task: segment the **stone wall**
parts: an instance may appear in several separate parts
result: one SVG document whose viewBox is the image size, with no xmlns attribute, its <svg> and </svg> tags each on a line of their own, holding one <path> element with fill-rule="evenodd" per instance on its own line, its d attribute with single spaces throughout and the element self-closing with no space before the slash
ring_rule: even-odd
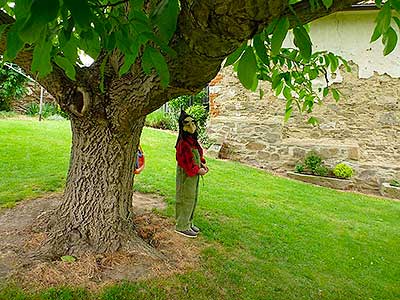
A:
<svg viewBox="0 0 400 300">
<path fill-rule="evenodd" d="M 232 69 L 226 67 L 210 85 L 210 100 L 211 118 L 209 128 L 210 137 L 222 146 L 220 156 L 249 163 L 260 167 L 283 172 L 294 168 L 295 164 L 303 158 L 311 150 L 318 152 L 330 167 L 340 162 L 346 162 L 355 169 L 354 187 L 360 191 L 377 192 L 382 182 L 395 178 L 400 179 L 400 79 L 394 79 L 387 75 L 375 75 L 367 79 L 359 79 L 357 66 L 353 65 L 354 71 L 343 75 L 343 82 L 334 84 L 344 95 L 338 104 L 329 97 L 322 106 L 316 106 L 313 115 L 320 119 L 320 124 L 315 127 L 306 123 L 308 117 L 294 113 L 293 117 L 285 124 L 283 120 L 285 101 L 274 96 L 265 82 L 261 87 L 265 93 L 261 100 L 259 92 L 251 93 L 242 87 Z"/>
</svg>

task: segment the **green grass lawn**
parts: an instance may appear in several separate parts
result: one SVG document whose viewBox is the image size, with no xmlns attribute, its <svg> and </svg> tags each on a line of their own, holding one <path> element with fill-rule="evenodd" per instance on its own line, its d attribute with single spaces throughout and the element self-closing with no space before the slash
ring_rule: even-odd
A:
<svg viewBox="0 0 400 300">
<path fill-rule="evenodd" d="M 400 300 L 400 203 L 357 194 L 340 192 L 273 176 L 265 172 L 236 163 L 209 159 L 210 173 L 205 176 L 201 188 L 196 220 L 206 244 L 197 270 L 163 279 L 156 279 L 134 283 L 125 283 L 107 288 L 95 295 L 80 289 L 52 289 L 33 294 L 24 292 L 17 288 L 7 287 L 0 291 L 0 299 L 100 299 L 104 300 L 139 299 L 267 299 L 275 300 L 308 299 L 331 299 Z M 31 121 L 0 120 L 0 173 L 0 197 L 2 205 L 36 195 L 47 190 L 57 190 L 64 182 L 68 162 L 70 137 L 68 122 L 47 122 L 41 124 Z M 135 188 L 140 191 L 158 193 L 164 196 L 170 205 L 165 213 L 169 216 L 173 216 L 175 172 L 174 135 L 146 128 L 143 133 L 142 144 L 146 157 L 146 168 L 136 181 Z"/>
<path fill-rule="evenodd" d="M 61 191 L 65 181 L 70 151 L 71 137 L 69 122 L 46 121 L 40 122 L 36 120 L 18 120 L 0 119 L 0 207 L 11 207 L 19 200 L 36 197 L 52 191 Z"/>
</svg>

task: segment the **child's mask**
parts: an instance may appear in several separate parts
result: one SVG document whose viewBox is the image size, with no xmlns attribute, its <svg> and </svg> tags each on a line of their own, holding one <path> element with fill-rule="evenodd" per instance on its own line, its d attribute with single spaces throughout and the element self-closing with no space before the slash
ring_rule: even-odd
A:
<svg viewBox="0 0 400 300">
<path fill-rule="evenodd" d="M 196 125 L 194 119 L 192 117 L 188 116 L 183 121 L 183 130 L 191 134 L 195 133 L 196 129 Z"/>
</svg>

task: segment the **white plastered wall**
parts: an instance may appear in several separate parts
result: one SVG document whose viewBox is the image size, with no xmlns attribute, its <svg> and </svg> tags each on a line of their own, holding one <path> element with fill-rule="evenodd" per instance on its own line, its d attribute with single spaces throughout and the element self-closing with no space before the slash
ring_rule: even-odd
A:
<svg viewBox="0 0 400 300">
<path fill-rule="evenodd" d="M 343 57 L 349 61 L 353 62 L 359 66 L 359 78 L 368 78 L 374 75 L 374 72 L 381 75 L 385 73 L 393 78 L 400 78 L 400 46 L 398 45 L 392 53 L 386 56 L 383 55 L 383 47 L 381 39 L 373 43 L 369 43 L 374 30 L 375 22 L 378 10 L 368 10 L 366 11 L 351 11 L 341 12 L 325 17 L 313 22 L 310 27 L 310 34 L 313 44 L 313 50 L 316 51 L 328 50 Z M 290 35 L 284 45 L 289 46 L 293 37 Z M 396 24 L 392 24 L 393 28 L 399 33 L 398 28 Z"/>
</svg>

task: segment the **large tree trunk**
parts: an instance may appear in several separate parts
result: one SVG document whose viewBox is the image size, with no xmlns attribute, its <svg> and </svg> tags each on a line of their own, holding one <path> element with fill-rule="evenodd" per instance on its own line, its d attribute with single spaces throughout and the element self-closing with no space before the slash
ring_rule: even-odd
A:
<svg viewBox="0 0 400 300">
<path fill-rule="evenodd" d="M 68 254 L 77 254 L 83 251 L 105 252 L 118 250 L 127 239 L 133 238 L 132 207 L 133 185 L 134 175 L 133 171 L 135 154 L 144 122 L 144 116 L 130 123 L 129 127 L 124 130 L 120 128 L 116 129 L 105 120 L 90 120 L 79 118 L 72 118 L 71 122 L 72 132 L 72 145 L 70 166 L 63 201 L 51 223 L 49 242 L 51 246 L 51 255 L 56 256 Z"/>
</svg>

